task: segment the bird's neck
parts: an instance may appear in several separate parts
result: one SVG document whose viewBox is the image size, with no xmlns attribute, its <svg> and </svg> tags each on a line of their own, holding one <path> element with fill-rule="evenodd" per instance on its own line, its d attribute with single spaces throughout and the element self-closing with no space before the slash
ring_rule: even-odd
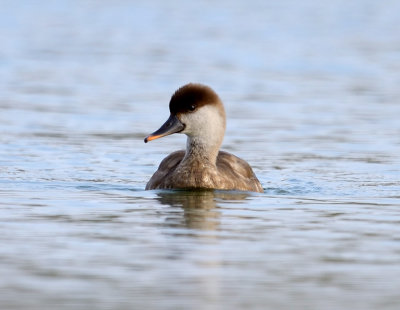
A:
<svg viewBox="0 0 400 310">
<path fill-rule="evenodd" d="M 186 152 L 184 157 L 183 162 L 197 160 L 205 163 L 209 163 L 216 166 L 216 162 L 220 147 L 222 142 L 222 138 L 217 139 L 216 137 L 209 139 L 203 139 L 200 137 L 192 137 L 188 136 L 187 141 Z"/>
</svg>

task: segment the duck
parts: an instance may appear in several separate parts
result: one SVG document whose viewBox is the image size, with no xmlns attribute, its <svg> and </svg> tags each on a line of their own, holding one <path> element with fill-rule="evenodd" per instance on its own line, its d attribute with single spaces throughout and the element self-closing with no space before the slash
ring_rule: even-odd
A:
<svg viewBox="0 0 400 310">
<path fill-rule="evenodd" d="M 203 84 L 189 83 L 179 88 L 172 96 L 169 103 L 170 116 L 164 124 L 157 130 L 149 135 L 144 139 L 144 143 L 176 133 L 187 135 L 186 150 L 175 151 L 162 160 L 156 172 L 152 176 L 144 189 L 148 190 L 158 189 L 211 190 L 224 190 L 257 192 L 262 193 L 264 189 L 249 164 L 244 160 L 232 154 L 220 150 L 226 129 L 226 116 L 224 106 L 220 98 L 212 88 Z"/>
</svg>

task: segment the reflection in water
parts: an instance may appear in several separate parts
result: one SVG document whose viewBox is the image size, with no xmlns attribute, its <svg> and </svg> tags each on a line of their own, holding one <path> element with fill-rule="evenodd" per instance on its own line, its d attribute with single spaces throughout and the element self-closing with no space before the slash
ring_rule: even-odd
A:
<svg viewBox="0 0 400 310">
<path fill-rule="evenodd" d="M 175 190 L 168 190 L 166 191 L 161 191 L 157 193 L 158 197 L 157 199 L 164 205 L 169 205 L 172 207 L 181 207 L 184 211 L 183 220 L 172 218 L 168 219 L 170 225 L 174 226 L 183 224 L 185 227 L 203 230 L 217 230 L 219 223 L 218 200 L 245 200 L 250 194 L 246 192 L 228 191 L 200 190 L 193 191 Z"/>
<path fill-rule="evenodd" d="M 220 302 L 223 298 L 222 284 L 223 280 L 216 270 L 221 270 L 224 258 L 220 248 L 216 246 L 220 241 L 218 230 L 221 216 L 218 203 L 222 201 L 243 201 L 251 194 L 244 192 L 204 190 L 187 191 L 183 190 L 162 190 L 157 193 L 157 198 L 161 204 L 168 205 L 172 208 L 183 208 L 183 214 L 179 211 L 176 217 L 169 216 L 166 221 L 169 228 L 188 228 L 190 233 L 185 229 L 185 233 L 179 232 L 174 237 L 178 237 L 183 243 L 176 242 L 175 238 L 169 249 L 172 254 L 168 258 L 175 261 L 184 262 L 190 257 L 197 257 L 196 261 L 201 265 L 203 272 L 190 280 L 197 285 L 197 294 L 208 301 L 216 301 Z M 188 237 L 190 241 L 190 246 L 187 246 L 187 238 L 184 237 Z M 169 229 L 167 234 L 171 234 L 171 229 Z M 174 212 L 168 212 L 171 214 L 177 214 Z"/>
</svg>

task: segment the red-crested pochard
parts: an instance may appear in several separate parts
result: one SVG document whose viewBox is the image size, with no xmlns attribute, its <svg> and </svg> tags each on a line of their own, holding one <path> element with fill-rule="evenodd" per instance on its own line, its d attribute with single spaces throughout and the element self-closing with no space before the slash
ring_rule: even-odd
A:
<svg viewBox="0 0 400 310">
<path fill-rule="evenodd" d="M 186 151 L 182 150 L 171 153 L 161 162 L 157 170 L 146 185 L 146 190 L 157 189 L 212 189 L 263 192 L 262 186 L 248 163 L 235 155 L 219 150 L 224 136 L 226 125 L 225 111 L 222 102 L 218 96 L 210 87 L 199 84 L 187 84 L 176 91 L 171 98 L 169 105 L 170 117 L 159 129 L 145 138 L 145 143 L 174 133 L 182 133 L 187 135 L 187 142 Z"/>
</svg>

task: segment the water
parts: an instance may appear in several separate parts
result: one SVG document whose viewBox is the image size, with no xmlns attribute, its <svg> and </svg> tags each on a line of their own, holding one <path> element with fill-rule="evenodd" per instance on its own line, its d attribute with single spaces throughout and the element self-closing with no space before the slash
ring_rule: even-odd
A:
<svg viewBox="0 0 400 310">
<path fill-rule="evenodd" d="M 399 1 L 393 1 L 254 1 L 187 2 L 177 1 L 122 1 L 2 1 L 0 13 L 0 304 L 2 309 L 344 309 L 399 309 L 400 265 L 400 103 L 400 30 L 398 23 Z M 228 118 L 228 126 L 223 148 L 247 160 L 253 167 L 265 189 L 265 194 L 229 192 L 144 191 L 144 186 L 164 156 L 186 144 L 183 136 L 175 135 L 144 145 L 143 138 L 162 124 L 168 116 L 168 100 L 175 89 L 190 81 L 206 83 L 214 88 L 225 102 Z"/>
</svg>

